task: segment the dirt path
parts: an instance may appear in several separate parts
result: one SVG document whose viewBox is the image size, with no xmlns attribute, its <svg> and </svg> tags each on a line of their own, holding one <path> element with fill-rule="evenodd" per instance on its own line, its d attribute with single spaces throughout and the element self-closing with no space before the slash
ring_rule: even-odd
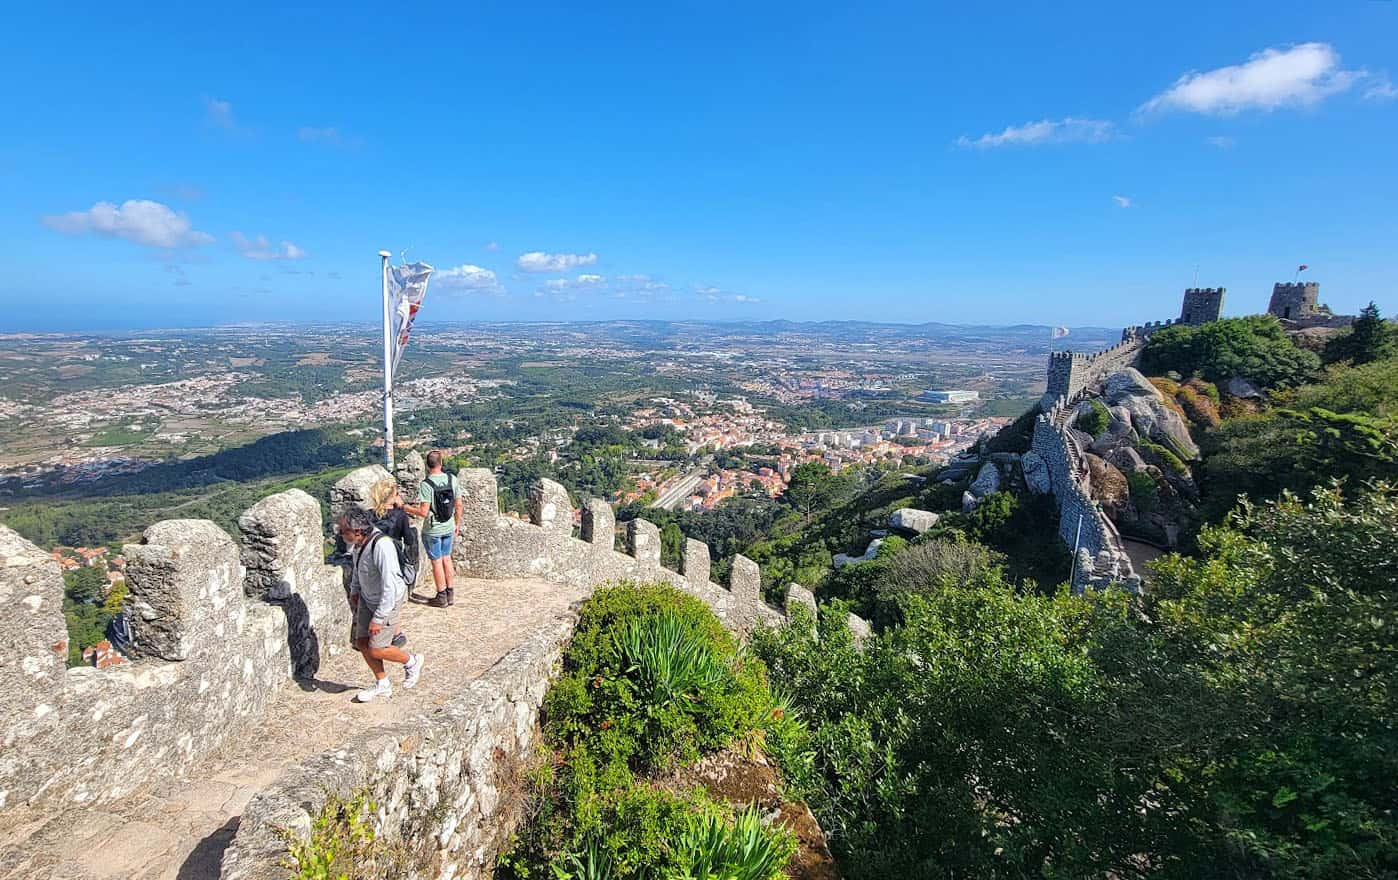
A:
<svg viewBox="0 0 1398 880">
<path fill-rule="evenodd" d="M 425 654 L 426 664 L 420 686 L 410 691 L 397 686 L 391 700 L 362 705 L 351 702 L 353 693 L 370 682 L 370 673 L 358 654 L 347 649 L 324 663 L 315 682 L 287 682 L 261 728 L 226 745 L 203 762 L 187 779 L 156 784 L 118 803 L 96 808 L 56 808 L 8 811 L 0 831 L 0 879 L 62 878 L 71 880 L 216 880 L 223 852 L 235 832 L 243 808 L 258 791 L 310 755 L 336 746 L 379 725 L 395 723 L 434 711 L 480 675 L 542 623 L 556 618 L 582 597 L 582 591 L 536 580 L 458 580 L 456 605 L 445 610 L 412 603 L 405 610 L 403 627 L 409 638 L 409 649 Z M 81 750 L 85 732 L 74 730 L 72 748 Z M 390 677 L 400 686 L 401 669 L 390 664 Z"/>
</svg>

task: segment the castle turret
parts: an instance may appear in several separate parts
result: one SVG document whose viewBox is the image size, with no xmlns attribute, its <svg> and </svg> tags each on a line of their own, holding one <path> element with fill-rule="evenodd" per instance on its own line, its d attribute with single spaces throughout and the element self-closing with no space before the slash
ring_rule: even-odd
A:
<svg viewBox="0 0 1398 880">
<path fill-rule="evenodd" d="M 1299 283 L 1275 283 L 1267 311 L 1279 319 L 1298 321 L 1312 317 L 1320 313 L 1318 306 L 1319 283 L 1315 282 L 1303 282 Z"/>
<path fill-rule="evenodd" d="M 1218 320 L 1221 315 L 1226 288 L 1190 288 L 1185 290 L 1179 323 L 1187 325 L 1198 325 Z"/>
</svg>

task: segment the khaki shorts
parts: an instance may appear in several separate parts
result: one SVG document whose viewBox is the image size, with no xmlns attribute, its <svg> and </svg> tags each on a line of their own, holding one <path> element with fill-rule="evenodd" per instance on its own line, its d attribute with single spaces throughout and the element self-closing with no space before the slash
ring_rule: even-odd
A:
<svg viewBox="0 0 1398 880">
<path fill-rule="evenodd" d="M 357 605 L 352 630 L 352 639 L 357 643 L 362 639 L 368 639 L 370 648 L 384 648 L 389 646 L 398 629 L 401 603 L 394 608 L 386 617 L 386 622 L 377 634 L 371 635 L 369 629 L 378 608 L 361 600 Z"/>
</svg>

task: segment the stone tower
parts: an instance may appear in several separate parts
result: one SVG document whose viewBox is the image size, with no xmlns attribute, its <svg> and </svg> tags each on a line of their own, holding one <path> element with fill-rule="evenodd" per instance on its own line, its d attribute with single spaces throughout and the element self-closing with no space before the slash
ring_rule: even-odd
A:
<svg viewBox="0 0 1398 880">
<path fill-rule="evenodd" d="M 1218 320 L 1221 315 L 1226 288 L 1190 288 L 1185 290 L 1179 323 L 1187 325 L 1198 325 Z"/>
<path fill-rule="evenodd" d="M 1318 302 L 1319 286 L 1318 282 L 1304 282 L 1300 283 L 1275 283 L 1268 308 L 1269 313 L 1281 319 L 1299 321 L 1319 314 Z"/>
</svg>

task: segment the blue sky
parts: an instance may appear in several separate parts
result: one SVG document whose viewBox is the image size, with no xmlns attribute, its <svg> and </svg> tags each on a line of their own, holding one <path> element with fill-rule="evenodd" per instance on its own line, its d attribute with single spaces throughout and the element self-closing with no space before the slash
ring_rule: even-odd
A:
<svg viewBox="0 0 1398 880">
<path fill-rule="evenodd" d="M 1176 315 L 1182 287 L 1226 285 L 1230 314 L 1262 310 L 1271 286 L 1305 262 L 1333 308 L 1351 313 L 1371 298 L 1398 312 L 1398 3 L 1271 3 L 1148 8 L 1133 4 L 975 11 L 972 4 L 472 4 L 296 8 L 251 4 L 31 5 L 9 10 L 0 78 L 6 85 L 6 124 L 0 128 L 0 230 L 15 260 L 0 286 L 1 330 L 203 325 L 243 320 L 372 319 L 377 311 L 377 250 L 402 250 L 439 268 L 420 319 L 788 318 L 1116 325 Z"/>
</svg>

